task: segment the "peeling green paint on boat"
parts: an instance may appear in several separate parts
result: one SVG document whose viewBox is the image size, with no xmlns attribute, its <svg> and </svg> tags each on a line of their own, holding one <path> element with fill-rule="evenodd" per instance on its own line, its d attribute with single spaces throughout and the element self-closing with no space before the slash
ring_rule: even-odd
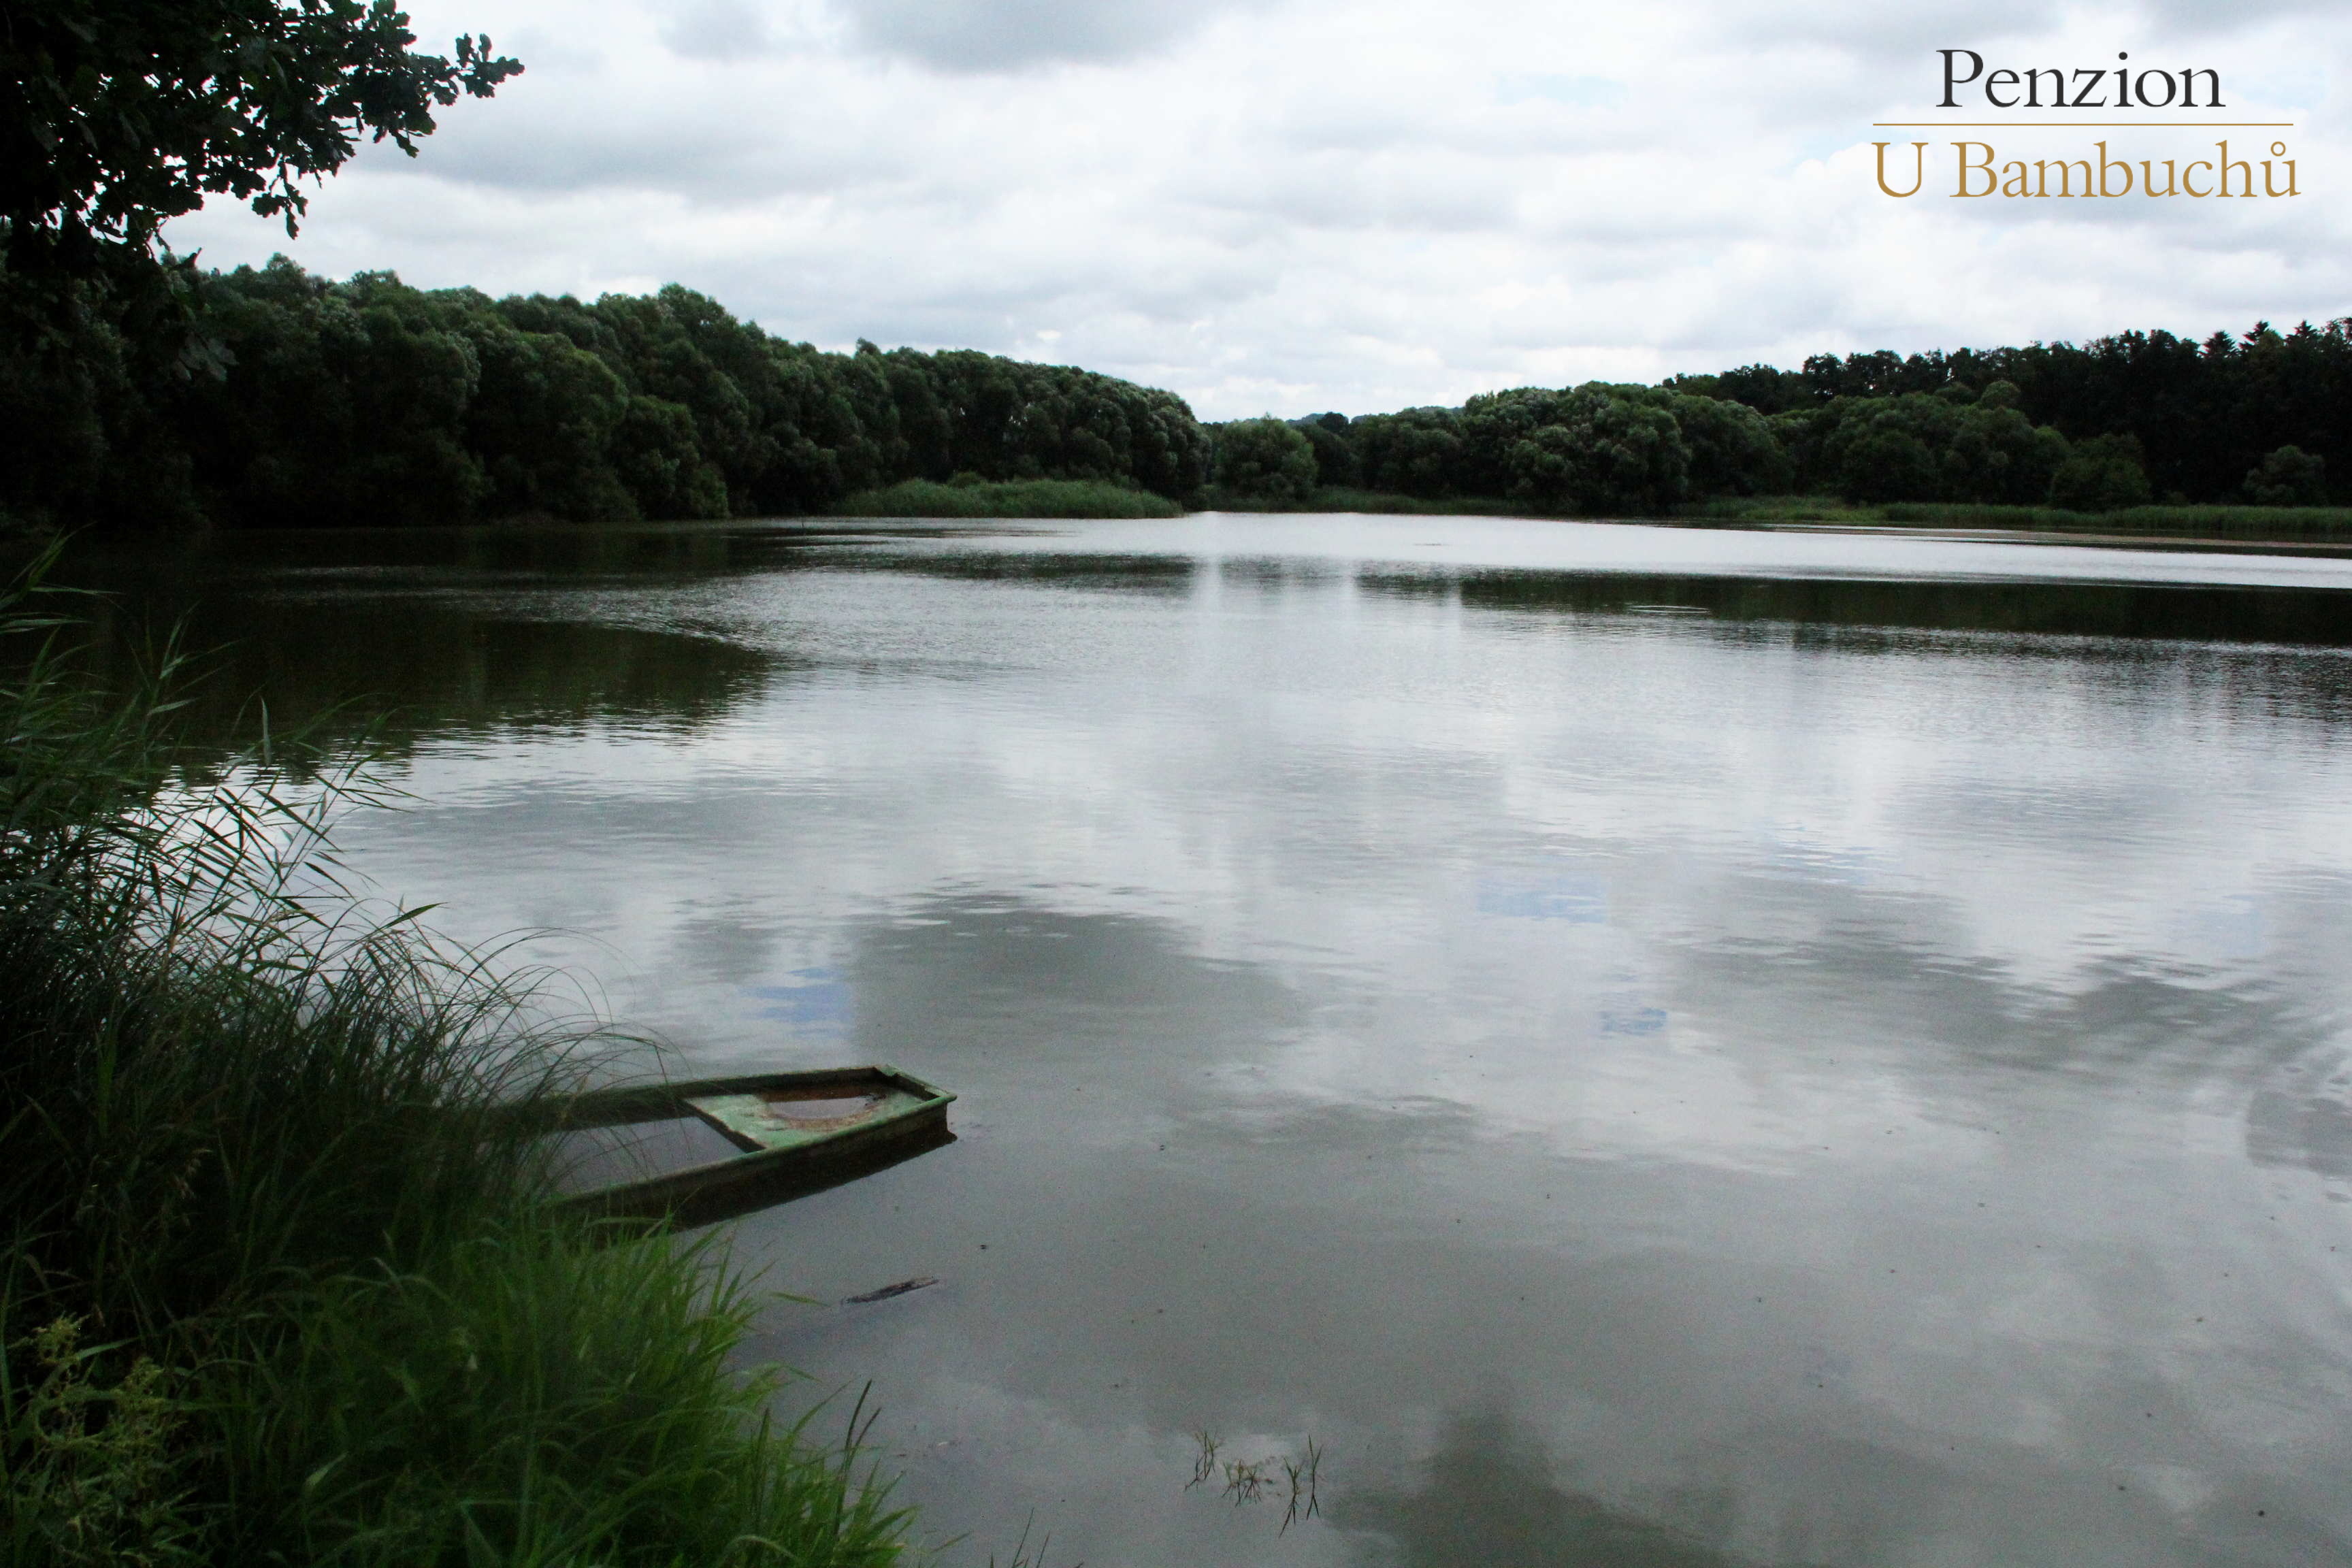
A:
<svg viewBox="0 0 2352 1568">
<path fill-rule="evenodd" d="M 789 1148 L 813 1142 L 827 1134 L 872 1121 L 919 1112 L 930 1095 L 901 1084 L 887 1084 L 872 1089 L 849 1090 L 836 1085 L 698 1096 L 685 1101 L 695 1113 L 748 1150 Z"/>
</svg>

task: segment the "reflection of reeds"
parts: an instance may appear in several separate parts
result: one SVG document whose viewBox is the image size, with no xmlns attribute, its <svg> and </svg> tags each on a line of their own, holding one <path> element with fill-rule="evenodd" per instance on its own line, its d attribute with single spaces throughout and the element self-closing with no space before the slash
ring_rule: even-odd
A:
<svg viewBox="0 0 2352 1568">
<path fill-rule="evenodd" d="M 1236 1507 L 1261 1500 L 1271 1472 L 1277 1461 L 1275 1456 L 1254 1460 L 1227 1462 L 1224 1467 L 1224 1496 L 1232 1500 Z"/>
<path fill-rule="evenodd" d="M 1191 1433 L 1198 1446 L 1192 1476 L 1186 1484 L 1187 1490 L 1202 1484 L 1216 1473 L 1219 1442 L 1204 1427 Z"/>
<path fill-rule="evenodd" d="M 1278 1533 L 1285 1533 L 1293 1523 L 1316 1517 L 1319 1512 L 1318 1491 L 1321 1451 L 1310 1435 L 1307 1439 L 1304 1456 L 1297 1460 L 1285 1456 L 1282 1463 L 1288 1487 L 1287 1504 L 1282 1527 Z"/>
</svg>

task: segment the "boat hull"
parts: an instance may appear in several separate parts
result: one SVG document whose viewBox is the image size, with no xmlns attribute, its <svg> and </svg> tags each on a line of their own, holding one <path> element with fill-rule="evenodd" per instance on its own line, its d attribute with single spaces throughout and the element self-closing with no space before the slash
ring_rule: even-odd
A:
<svg viewBox="0 0 2352 1568">
<path fill-rule="evenodd" d="M 956 1097 L 887 1066 L 742 1076 L 592 1091 L 569 1098 L 550 1110 L 548 1126 L 552 1132 L 580 1131 L 695 1116 L 742 1150 L 735 1155 L 597 1187 L 562 1199 L 565 1208 L 596 1217 L 699 1225 L 730 1218 L 855 1181 L 956 1141 L 947 1123 L 947 1108 Z M 871 1100 L 870 1110 L 803 1121 L 760 1112 L 814 1102 L 859 1101 Z"/>
</svg>

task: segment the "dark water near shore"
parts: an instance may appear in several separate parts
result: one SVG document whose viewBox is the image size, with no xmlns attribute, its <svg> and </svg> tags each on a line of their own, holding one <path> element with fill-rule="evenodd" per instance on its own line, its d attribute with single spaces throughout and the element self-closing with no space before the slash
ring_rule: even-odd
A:
<svg viewBox="0 0 2352 1568">
<path fill-rule="evenodd" d="M 869 1305 L 773 1303 L 759 1348 L 835 1388 L 872 1380 L 876 1445 L 952 1562 L 1004 1561 L 1027 1521 L 1055 1565 L 2306 1564 L 2352 1556 L 2352 563 L 1472 520 L 1221 518 L 984 529 L 713 528 L 234 538 L 165 563 L 88 567 L 147 613 L 198 594 L 197 640 L 236 637 L 222 686 L 264 690 L 280 724 L 370 693 L 406 707 L 384 741 L 412 805 L 351 824 L 348 861 L 468 938 L 546 927 L 522 952 L 591 976 L 612 1012 L 667 1033 L 688 1070 L 885 1060 L 957 1089 L 955 1147 L 734 1226 L 738 1258 L 823 1304 L 922 1275 L 940 1284 Z M 1272 1497 L 1239 1504 L 1190 1480 L 1205 1430 L 1227 1460 L 1271 1459 Z M 1313 1438 L 1320 1511 L 1284 1531 L 1281 1468 Z"/>
</svg>

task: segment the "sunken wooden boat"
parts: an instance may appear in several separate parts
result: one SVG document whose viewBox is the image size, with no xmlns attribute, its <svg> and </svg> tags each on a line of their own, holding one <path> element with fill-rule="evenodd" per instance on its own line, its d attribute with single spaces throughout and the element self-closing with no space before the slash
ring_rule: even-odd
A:
<svg viewBox="0 0 2352 1568">
<path fill-rule="evenodd" d="M 947 1124 L 947 1108 L 956 1097 L 888 1066 L 872 1066 L 776 1073 L 593 1090 L 569 1097 L 550 1108 L 549 1130 L 565 1134 L 691 1118 L 718 1133 L 735 1152 L 580 1191 L 563 1200 L 565 1206 L 601 1217 L 707 1224 L 805 1196 L 887 1168 L 955 1141 Z"/>
</svg>

